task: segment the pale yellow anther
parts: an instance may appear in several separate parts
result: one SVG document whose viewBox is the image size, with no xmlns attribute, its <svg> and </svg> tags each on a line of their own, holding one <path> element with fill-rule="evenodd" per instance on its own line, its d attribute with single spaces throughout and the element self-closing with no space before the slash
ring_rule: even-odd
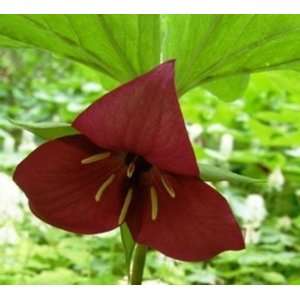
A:
<svg viewBox="0 0 300 300">
<path fill-rule="evenodd" d="M 174 190 L 170 184 L 167 180 L 168 179 L 164 178 L 161 174 L 161 181 L 164 187 L 168 193 L 172 198 L 175 198 L 176 195 Z"/>
<path fill-rule="evenodd" d="M 119 217 L 118 222 L 119 225 L 123 223 L 126 217 L 128 210 L 129 207 L 132 200 L 133 191 L 132 188 L 130 188 L 127 193 L 125 198 L 123 206 Z"/>
<path fill-rule="evenodd" d="M 105 180 L 98 190 L 95 196 L 96 203 L 97 202 L 99 202 L 104 192 L 107 188 L 113 181 L 115 178 L 115 174 L 113 174 L 106 180 Z"/>
<path fill-rule="evenodd" d="M 136 163 L 132 162 L 128 165 L 127 172 L 127 177 L 130 178 L 131 178 L 135 170 L 135 164 Z"/>
<path fill-rule="evenodd" d="M 105 152 L 97 154 L 96 154 L 86 158 L 81 161 L 82 164 L 88 164 L 93 163 L 107 158 L 112 154 L 109 152 Z"/>
<path fill-rule="evenodd" d="M 158 213 L 158 196 L 155 188 L 153 186 L 151 187 L 150 188 L 151 207 L 151 218 L 153 221 L 156 220 Z"/>
</svg>

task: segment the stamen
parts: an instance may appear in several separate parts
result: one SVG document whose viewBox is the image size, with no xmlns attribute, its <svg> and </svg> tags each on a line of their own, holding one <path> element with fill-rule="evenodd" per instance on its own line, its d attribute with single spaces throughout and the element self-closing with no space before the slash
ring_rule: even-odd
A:
<svg viewBox="0 0 300 300">
<path fill-rule="evenodd" d="M 172 186 L 170 184 L 168 180 L 161 175 L 161 181 L 164 187 L 168 193 L 172 198 L 175 198 L 176 195 L 174 190 Z"/>
<path fill-rule="evenodd" d="M 95 196 L 96 203 L 97 202 L 99 202 L 102 196 L 102 195 L 106 189 L 113 181 L 115 177 L 115 174 L 112 174 L 100 187 L 97 192 Z"/>
<path fill-rule="evenodd" d="M 109 157 L 112 154 L 109 152 L 104 152 L 102 153 L 101 153 L 94 155 L 91 156 L 82 160 L 81 163 L 82 164 L 88 164 L 96 162 L 104 159 Z"/>
<path fill-rule="evenodd" d="M 130 188 L 127 193 L 125 198 L 124 202 L 119 218 L 118 223 L 119 225 L 123 223 L 126 217 L 128 210 L 130 204 L 132 199 L 133 190 L 134 189 Z"/>
<path fill-rule="evenodd" d="M 158 213 L 158 196 L 155 188 L 152 186 L 150 189 L 151 205 L 151 218 L 153 221 L 156 220 Z"/>
<path fill-rule="evenodd" d="M 128 165 L 127 172 L 127 177 L 130 178 L 131 178 L 135 170 L 135 164 L 136 163 L 132 162 Z"/>
</svg>

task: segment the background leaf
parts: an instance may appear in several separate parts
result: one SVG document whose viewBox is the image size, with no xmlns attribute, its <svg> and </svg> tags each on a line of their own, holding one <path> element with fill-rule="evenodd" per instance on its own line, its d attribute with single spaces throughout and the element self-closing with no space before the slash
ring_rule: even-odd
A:
<svg viewBox="0 0 300 300">
<path fill-rule="evenodd" d="M 248 240 L 247 249 L 240 251 L 230 251 L 219 255 L 210 261 L 197 263 L 181 262 L 166 258 L 156 251 L 149 251 L 145 272 L 145 280 L 150 283 L 175 284 L 299 284 L 300 246 L 300 195 L 299 191 L 300 169 L 300 148 L 296 144 L 297 138 L 289 141 L 282 139 L 300 131 L 300 90 L 299 86 L 300 74 L 294 71 L 273 71 L 251 75 L 250 83 L 243 97 L 237 101 L 225 103 L 201 88 L 194 89 L 182 97 L 181 106 L 200 165 L 201 176 L 206 175 L 202 165 L 218 166 L 217 174 L 230 170 L 242 176 L 267 179 L 267 184 L 233 184 L 228 180 L 212 184 L 228 201 Z M 94 100 L 108 91 L 114 83 L 92 69 L 37 49 L 1 49 L 0 72 L 0 213 L 0 254 L 0 279 L 0 284 L 49 284 L 53 283 L 86 284 L 125 284 L 127 269 L 124 257 L 124 250 L 118 230 L 99 236 L 86 236 L 70 234 L 42 223 L 32 216 L 20 191 L 13 182 L 11 176 L 17 164 L 43 141 L 10 124 L 7 120 L 12 119 L 24 122 L 58 122 L 69 123 Z M 265 132 L 266 138 L 262 137 L 259 124 L 272 130 Z"/>
<path fill-rule="evenodd" d="M 78 133 L 70 124 L 64 123 L 53 123 L 47 122 L 43 123 L 21 122 L 20 121 L 10 120 L 12 124 L 29 131 L 43 139 L 49 140 L 61 137 L 68 135 L 73 135 Z"/>
<path fill-rule="evenodd" d="M 63 56 L 88 65 L 104 73 L 121 82 L 126 81 L 148 70 L 154 65 L 159 64 L 160 50 L 159 15 L 2 15 L 0 21 L 0 45 L 6 47 L 34 47 L 47 50 Z"/>
<path fill-rule="evenodd" d="M 212 180 L 217 176 L 224 178 L 223 171 L 231 170 L 242 176 L 267 179 L 267 184 L 237 184 L 233 181 L 213 183 L 217 190 L 225 196 L 247 237 L 247 249 L 240 251 L 231 251 L 221 254 L 209 261 L 201 263 L 183 263 L 165 258 L 156 251 L 149 251 L 144 279 L 166 284 L 299 284 L 300 246 L 300 196 L 299 187 L 300 173 L 299 122 L 300 104 L 300 73 L 290 70 L 257 73 L 251 75 L 249 85 L 241 100 L 225 104 L 202 88 L 194 89 L 182 97 L 181 106 L 200 166 L 202 176 Z M 73 235 L 41 223 L 30 214 L 19 191 L 10 178 L 17 164 L 40 144 L 41 140 L 8 123 L 9 118 L 26 122 L 58 122 L 69 123 L 94 100 L 120 83 L 99 72 L 98 66 L 92 69 L 37 49 L 1 49 L 0 73 L 0 194 L 1 209 L 0 252 L 5 254 L 0 257 L 0 284 L 45 284 L 58 283 L 81 284 L 101 284 L 124 283 L 126 276 L 124 253 L 118 230 L 97 237 Z M 249 58 L 246 52 L 242 66 L 249 65 L 258 60 L 273 60 L 271 68 L 284 67 L 299 69 L 298 60 L 298 33 L 296 27 L 292 38 L 290 25 L 300 16 L 263 16 L 261 24 L 252 34 L 249 25 L 246 34 L 253 43 L 253 35 L 264 37 L 271 32 L 269 20 L 275 18 L 277 29 L 282 31 L 282 36 L 290 35 L 290 40 L 286 39 L 286 45 L 275 45 L 266 52 L 257 42 L 253 49 L 258 45 L 261 51 Z M 212 72 L 210 77 L 200 72 L 202 86 L 226 100 L 237 96 L 226 95 L 227 91 L 241 94 L 237 78 L 256 69 L 242 69 L 242 75 L 230 75 L 216 65 L 217 73 Z M 29 47 L 22 41 L 18 42 L 6 36 L 0 36 L 0 44 L 12 47 Z M 213 57 L 219 47 L 225 47 L 228 30 L 224 26 L 223 43 L 221 37 L 215 45 L 210 42 Z M 193 59 L 187 67 L 187 76 L 197 71 L 198 59 Z M 168 37 L 165 26 L 166 18 L 162 17 L 162 41 L 165 46 Z M 235 60 L 228 63 L 228 55 L 224 52 L 223 59 L 231 73 Z M 185 44 L 188 56 L 193 42 Z M 181 47 L 181 36 L 178 34 L 177 47 Z M 64 35 L 73 35 L 66 28 Z M 228 16 L 228 20 L 235 20 L 236 16 Z M 236 62 L 241 65 L 242 54 Z M 233 30 L 239 30 L 232 21 Z M 194 57 L 201 58 L 205 51 Z M 197 16 L 205 19 L 212 16 Z M 62 22 L 59 26 L 69 27 Z M 219 166 L 214 171 L 211 166 Z M 209 165 L 206 171 L 202 166 Z M 231 31 L 233 37 L 237 32 Z M 212 32 L 211 39 L 216 38 Z"/>
<path fill-rule="evenodd" d="M 215 182 L 218 181 L 222 181 L 224 180 L 234 184 L 242 184 L 246 185 L 251 184 L 262 184 L 265 182 L 264 181 L 233 173 L 223 168 L 217 167 L 210 165 L 203 164 L 199 164 L 200 174 L 200 176 L 202 180 Z"/>
<path fill-rule="evenodd" d="M 202 85 L 222 99 L 228 101 L 240 97 L 246 88 L 249 74 L 255 72 L 285 68 L 298 70 L 300 66 L 300 17 L 295 15 L 141 15 L 2 15 L 0 22 L 0 45 L 4 47 L 34 47 L 47 50 L 85 64 L 103 73 L 120 82 L 125 82 L 150 69 L 162 61 L 175 58 L 177 62 L 176 67 L 178 91 L 180 95 L 197 86 Z"/>
<path fill-rule="evenodd" d="M 249 75 L 242 75 L 238 76 L 233 76 L 223 79 L 209 82 L 203 85 L 203 87 L 211 92 L 220 99 L 224 101 L 231 101 L 236 99 L 243 95 L 244 92 L 247 87 L 249 80 Z"/>
<path fill-rule="evenodd" d="M 169 15 L 164 16 L 166 35 L 164 42 L 163 54 L 164 60 L 170 58 L 177 58 L 177 84 L 180 95 L 197 85 L 212 81 L 217 85 L 229 85 L 233 78 L 255 72 L 283 68 L 298 68 L 300 59 L 300 17 L 295 15 L 182 15 Z M 242 90 L 246 87 L 242 79 L 238 79 L 235 84 L 235 89 Z M 232 92 L 229 88 L 224 95 L 227 99 L 233 98 Z M 226 79 L 221 83 L 218 79 Z"/>
</svg>

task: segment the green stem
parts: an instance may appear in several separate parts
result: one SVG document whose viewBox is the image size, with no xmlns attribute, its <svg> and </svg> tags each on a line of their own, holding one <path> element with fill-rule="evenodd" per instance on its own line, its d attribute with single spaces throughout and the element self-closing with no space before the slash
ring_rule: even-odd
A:
<svg viewBox="0 0 300 300">
<path fill-rule="evenodd" d="M 147 247 L 139 244 L 137 244 L 134 255 L 132 267 L 132 270 L 130 278 L 130 284 L 133 285 L 141 285 L 143 280 L 143 274 L 146 258 L 147 251 Z"/>
</svg>

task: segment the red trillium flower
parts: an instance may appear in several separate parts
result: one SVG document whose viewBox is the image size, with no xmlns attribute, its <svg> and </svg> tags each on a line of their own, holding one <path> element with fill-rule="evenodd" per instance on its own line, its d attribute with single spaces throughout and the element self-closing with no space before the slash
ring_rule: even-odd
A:
<svg viewBox="0 0 300 300">
<path fill-rule="evenodd" d="M 225 250 L 238 250 L 244 248 L 243 238 L 239 227 L 225 199 L 217 192 L 199 178 L 199 171 L 179 106 L 174 81 L 174 60 L 160 65 L 153 70 L 117 88 L 94 103 L 76 118 L 72 125 L 80 134 L 56 139 L 41 145 L 18 166 L 13 178 L 27 195 L 32 212 L 39 218 L 47 223 L 70 232 L 82 234 L 93 234 L 112 230 L 126 221 L 135 241 L 158 250 L 166 255 L 180 260 L 191 261 L 206 260 Z"/>
</svg>

